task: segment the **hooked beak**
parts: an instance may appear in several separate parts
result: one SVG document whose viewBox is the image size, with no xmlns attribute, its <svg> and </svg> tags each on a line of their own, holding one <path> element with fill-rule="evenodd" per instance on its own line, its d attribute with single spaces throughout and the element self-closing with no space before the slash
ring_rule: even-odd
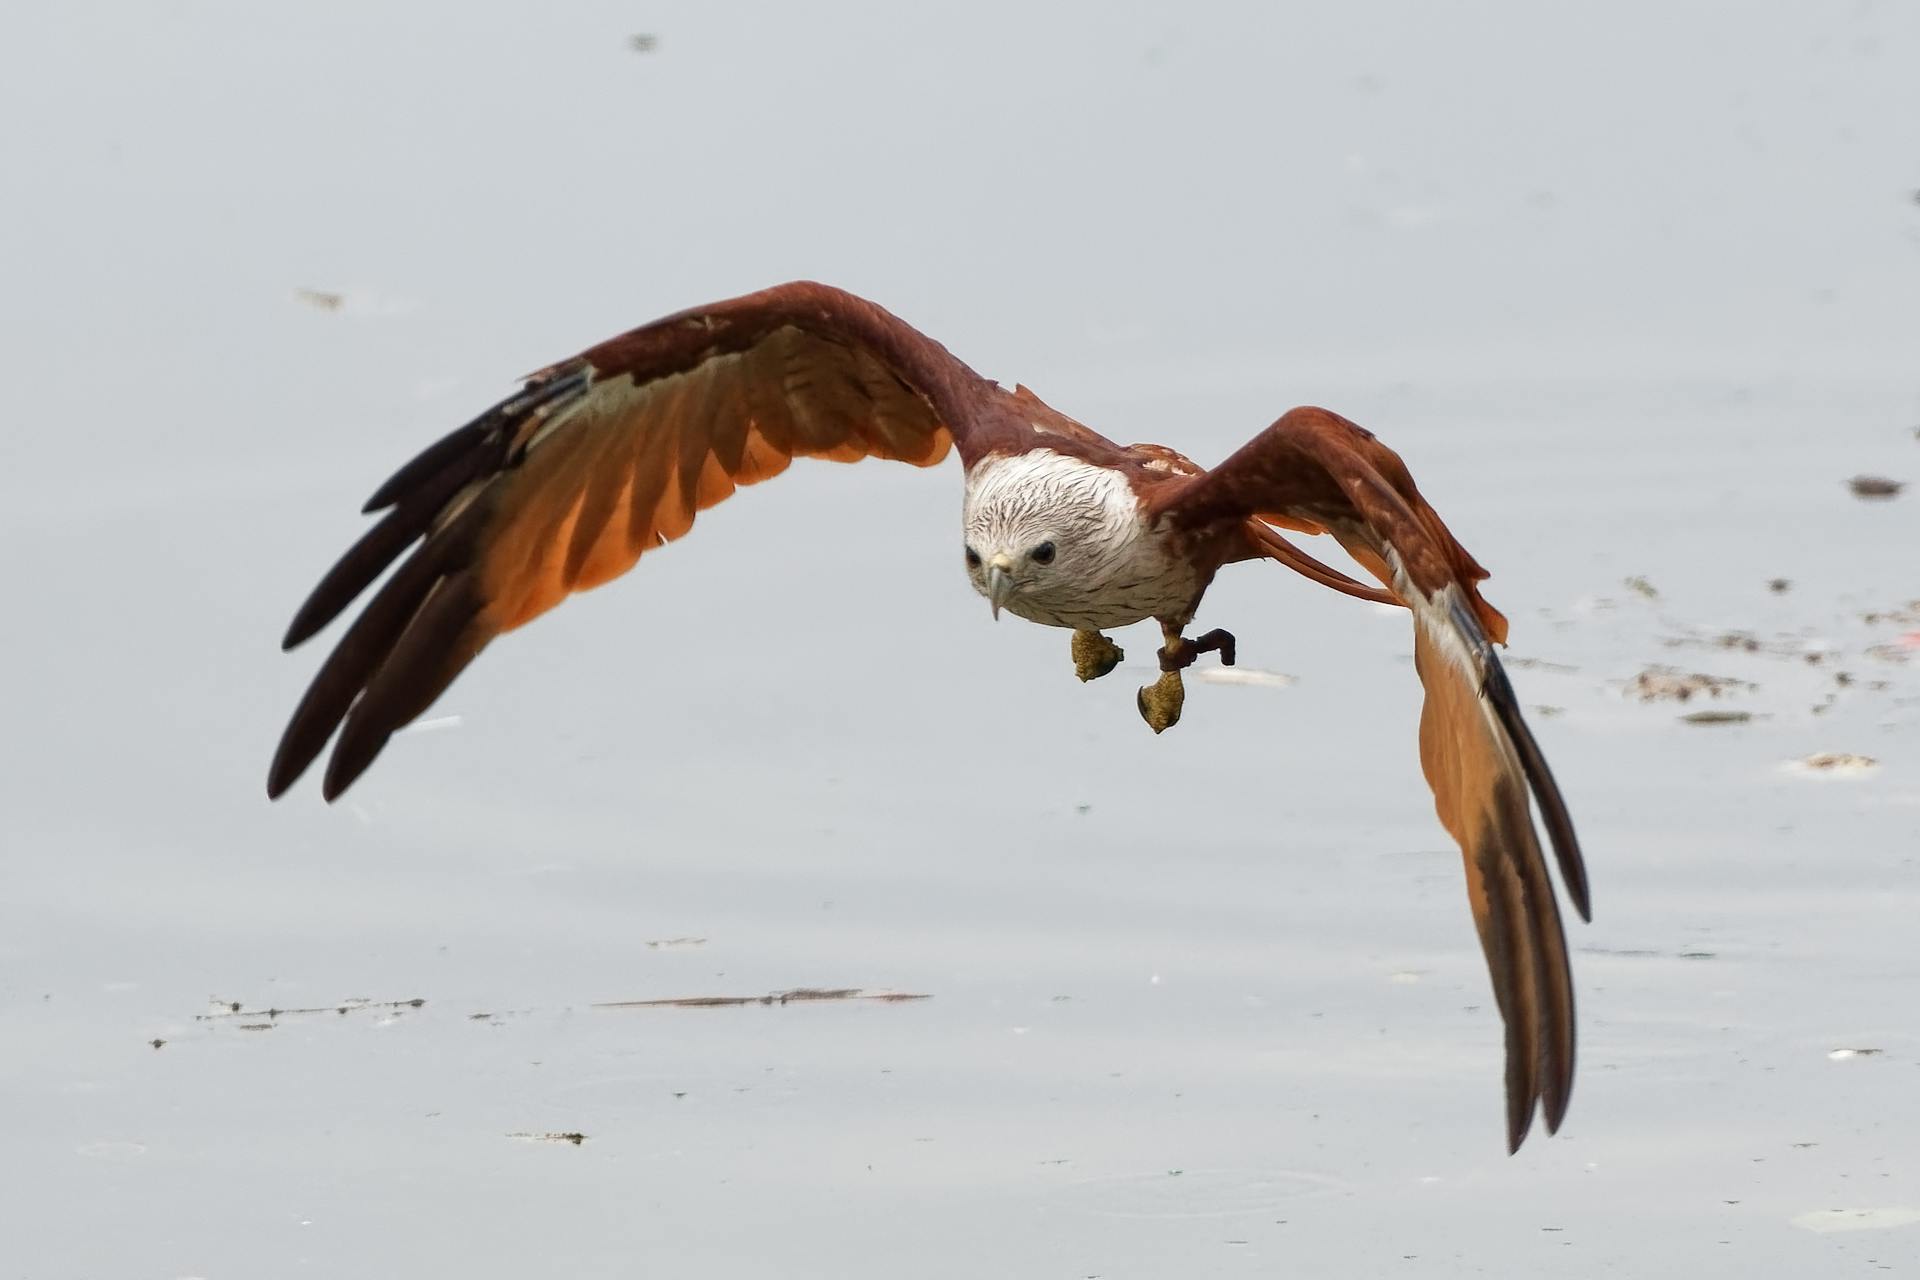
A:
<svg viewBox="0 0 1920 1280">
<path fill-rule="evenodd" d="M 987 593 L 993 616 L 996 621 L 1002 609 L 1014 588 L 1014 581 L 1010 572 L 1013 567 L 1012 561 L 1004 553 L 993 557 L 987 568 L 986 577 Z"/>
</svg>

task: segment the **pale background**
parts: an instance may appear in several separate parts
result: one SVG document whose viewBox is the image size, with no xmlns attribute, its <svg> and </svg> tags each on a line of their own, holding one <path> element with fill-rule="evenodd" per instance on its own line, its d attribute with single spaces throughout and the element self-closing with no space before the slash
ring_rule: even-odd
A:
<svg viewBox="0 0 1920 1280">
<path fill-rule="evenodd" d="M 0 25 L 0 329 L 9 371 L 0 481 L 7 596 L 0 633 L 0 1275 L 30 1277 L 1050 1277 L 1920 1274 L 1920 876 L 1920 686 L 1903 622 L 1861 618 L 1920 596 L 1917 494 L 1868 505 L 1843 483 L 1862 471 L 1920 483 L 1920 6 L 1885 4 L 824 5 L 18 3 Z M 1238 632 L 1243 664 L 1298 677 L 1284 690 L 1192 684 L 1185 724 L 1154 740 L 1130 705 L 1144 668 L 1078 686 L 1060 632 L 990 621 L 960 572 L 957 471 L 806 465 L 702 518 L 695 536 L 496 649 L 342 803 L 261 794 L 272 741 L 321 653 L 278 654 L 279 631 L 390 468 L 551 359 L 668 310 L 805 275 L 870 294 L 996 375 L 1125 440 L 1156 439 L 1214 461 L 1294 402 L 1331 404 L 1400 448 L 1516 625 L 1516 676 L 1585 837 L 1598 918 L 1574 929 L 1584 1055 L 1567 1129 L 1502 1154 L 1499 1033 L 1455 865 L 1417 772 L 1407 621 L 1254 566 L 1222 577 L 1202 621 Z M 1654 661 L 1754 680 L 1748 724 L 1699 727 L 1621 687 Z M 593 1002 L 809 986 L 919 991 L 916 1003 L 608 1011 Z M 214 1009 L 327 1006 L 352 998 L 427 1001 L 420 1009 L 286 1016 L 257 1032 Z M 1819 749 L 1877 757 L 1859 779 L 1807 779 L 1781 766 Z M 1787 655 L 1669 646 L 1738 628 Z M 580 1147 L 507 1136 L 580 1130 Z"/>
</svg>

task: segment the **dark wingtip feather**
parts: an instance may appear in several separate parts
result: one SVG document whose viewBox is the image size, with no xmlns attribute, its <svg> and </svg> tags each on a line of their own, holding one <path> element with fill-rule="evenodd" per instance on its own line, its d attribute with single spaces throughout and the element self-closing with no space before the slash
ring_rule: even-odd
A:
<svg viewBox="0 0 1920 1280">
<path fill-rule="evenodd" d="M 294 783 L 323 751 L 329 738 L 356 707 L 356 702 L 404 636 L 409 625 L 449 566 L 466 556 L 472 531 L 484 508 L 477 503 L 415 550 L 373 596 L 321 665 L 288 722 L 269 771 L 269 795 L 278 795 Z M 331 800 L 339 789 L 332 789 L 326 797 Z"/>
<path fill-rule="evenodd" d="M 1482 938 L 1506 1034 L 1506 1082 L 1507 1126 L 1510 1155 L 1523 1143 L 1538 1113 L 1549 1135 L 1557 1130 L 1569 1104 L 1577 1054 L 1572 985 L 1555 897 L 1528 812 L 1525 783 L 1511 775 L 1495 781 L 1485 825 L 1479 827 L 1473 845 L 1488 903 Z"/>
<path fill-rule="evenodd" d="M 1570 1106 L 1578 1057 L 1576 1003 L 1569 979 L 1565 1014 L 1568 1036 L 1564 1056 L 1556 1055 L 1545 1064 L 1540 1101 L 1543 1120 L 1549 1135 L 1557 1133 Z M 1550 1038 L 1553 1030 L 1547 1027 L 1546 1033 Z"/>
<path fill-rule="evenodd" d="M 366 682 L 364 691 L 345 716 L 323 779 L 323 797 L 330 802 L 346 791 L 375 761 L 395 732 L 425 712 L 493 635 L 480 619 L 485 603 L 472 576 L 462 572 L 439 582 Z"/>
<path fill-rule="evenodd" d="M 1549 1080 L 1549 1088 L 1542 1100 L 1543 1117 L 1546 1129 L 1550 1135 L 1559 1132 L 1570 1104 L 1572 1085 L 1571 1064 L 1565 1077 L 1556 1077 Z"/>
<path fill-rule="evenodd" d="M 322 705 L 328 698 L 328 691 L 317 681 L 307 692 L 283 733 L 270 766 L 266 785 L 269 800 L 277 800 L 303 775 L 324 748 L 337 723 L 337 714 L 323 710 Z"/>
<path fill-rule="evenodd" d="M 361 536 L 319 582 L 295 615 L 282 642 L 283 650 L 295 647 L 331 623 L 411 542 L 427 534 L 447 507 L 465 487 L 501 470 L 507 463 L 511 436 L 524 416 L 585 385 L 584 373 L 513 397 L 435 443 L 406 464 L 377 491 L 367 504 L 367 511 L 393 507 L 384 518 Z"/>
<path fill-rule="evenodd" d="M 277 755 L 270 768 L 266 784 L 267 798 L 271 801 L 279 799 L 299 776 L 299 771 L 288 771 Z"/>
<path fill-rule="evenodd" d="M 1592 923 L 1590 887 L 1580 847 L 1563 796 L 1539 746 L 1521 712 L 1517 696 L 1498 657 L 1475 618 L 1462 601 L 1455 600 L 1450 607 L 1451 619 L 1475 650 L 1483 673 L 1482 694 L 1488 698 L 1516 749 L 1542 821 L 1547 830 L 1563 884 L 1581 920 Z"/>
<path fill-rule="evenodd" d="M 289 650 L 329 624 L 418 538 L 422 543 L 377 592 L 322 665 L 284 731 L 267 778 L 268 796 L 281 796 L 317 759 L 338 727 L 341 731 L 322 786 L 326 800 L 335 800 L 376 757 L 390 734 L 419 712 L 399 714 L 413 696 L 382 677 L 415 632 L 415 611 L 433 603 L 436 583 L 470 552 L 475 523 L 487 509 L 483 498 L 474 499 L 446 524 L 448 507 L 469 486 L 509 467 L 516 433 L 530 414 L 540 413 L 583 393 L 591 382 L 592 368 L 583 363 L 539 376 L 522 391 L 432 445 L 402 467 L 368 499 L 367 510 L 392 509 L 339 559 L 296 612 L 281 645 Z M 432 691 L 435 697 L 471 655 L 451 667 Z M 406 660 L 416 668 L 423 666 L 417 654 Z"/>
<path fill-rule="evenodd" d="M 1487 692 L 1506 731 L 1516 747 L 1542 821 L 1547 830 L 1560 874 L 1572 904 L 1582 920 L 1591 924 L 1592 916 L 1589 882 L 1578 840 L 1563 798 L 1547 762 L 1520 711 L 1516 696 L 1497 658 L 1489 662 Z"/>
<path fill-rule="evenodd" d="M 1535 1098 L 1531 1080 L 1524 1078 L 1526 1071 L 1521 1050 L 1514 1045 L 1510 1036 L 1508 1048 L 1507 1113 L 1507 1138 L 1509 1155 L 1516 1153 L 1529 1133 L 1535 1107 Z"/>
<path fill-rule="evenodd" d="M 293 649 L 325 627 L 424 530 L 424 521 L 408 520 L 408 510 L 394 510 L 365 532 L 322 578 L 296 612 L 281 642 L 283 651 Z"/>
<path fill-rule="evenodd" d="M 479 444 L 500 419 L 500 407 L 496 406 L 472 421 L 450 432 L 409 460 L 376 489 L 363 506 L 363 513 L 371 514 L 398 503 L 423 482 L 439 472 L 447 465 Z"/>
<path fill-rule="evenodd" d="M 309 687 L 285 728 L 269 768 L 267 792 L 270 799 L 278 799 L 303 775 L 324 748 L 338 722 L 342 709 L 335 708 L 337 694 L 329 678 L 330 662 Z"/>
<path fill-rule="evenodd" d="M 592 369 L 582 363 L 541 380 L 537 379 L 465 425 L 447 434 L 410 460 L 376 489 L 363 506 L 364 513 L 372 513 L 407 499 L 411 492 L 440 473 L 447 465 L 468 452 L 499 426 L 515 423 L 545 406 L 584 392 L 591 382 Z"/>
<path fill-rule="evenodd" d="M 337 747 L 329 759 L 322 781 L 322 796 L 325 802 L 332 803 L 354 783 L 378 757 L 391 737 L 389 733 L 382 735 L 365 735 L 355 742 L 350 752 Z"/>
</svg>

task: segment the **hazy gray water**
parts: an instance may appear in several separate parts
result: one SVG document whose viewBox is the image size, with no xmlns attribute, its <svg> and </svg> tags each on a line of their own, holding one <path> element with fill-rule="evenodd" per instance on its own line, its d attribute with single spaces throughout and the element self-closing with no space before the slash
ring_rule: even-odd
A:
<svg viewBox="0 0 1920 1280">
<path fill-rule="evenodd" d="M 1860 471 L 1920 482 L 1920 269 L 1920 14 L 1908 7 L 1613 6 L 1578 18 L 1490 4 L 1290 12 L 845 8 L 817 17 L 687 6 L 507 8 L 24 6 L 0 55 L 0 158 L 17 185 L 0 254 L 13 412 L 0 467 L 0 530 L 11 555 L 0 790 L 0 1263 L 21 1276 L 598 1276 L 1825 1275 L 1920 1267 L 1919 953 L 1920 677 L 1901 642 L 1920 622 L 1860 618 L 1919 596 L 1917 496 L 1862 504 L 1842 484 Z M 492 651 L 436 709 L 458 725 L 404 736 L 342 805 L 260 796 L 272 740 L 320 655 L 275 651 L 288 612 L 358 528 L 354 508 L 391 466 L 549 359 L 666 310 L 801 275 L 875 295 L 980 366 L 1111 432 L 1218 458 L 1292 402 L 1327 402 L 1382 432 L 1480 559 L 1514 630 L 1515 670 L 1586 839 L 1598 921 L 1575 929 L 1584 1054 L 1568 1129 L 1501 1155 L 1498 1033 L 1455 865 L 1418 776 L 1406 621 L 1258 568 L 1222 578 L 1205 619 L 1239 633 L 1244 664 L 1297 676 L 1285 690 L 1192 684 L 1185 723 L 1154 740 L 1130 706 L 1139 671 L 1079 687 L 1061 633 L 989 622 L 958 568 L 956 471 L 806 466 L 703 517 L 698 535 Z M 1650 662 L 1753 680 L 1751 724 L 1697 727 L 1621 688 Z M 604 1010 L 596 1002 L 811 986 L 925 992 L 920 1003 Z M 1812 780 L 1780 766 L 1822 749 L 1876 756 L 1869 776 Z M 423 1007 L 210 1021 L 220 1007 L 327 1007 L 357 997 Z M 1670 646 L 1741 629 L 1789 654 Z M 584 1132 L 580 1147 L 507 1136 Z"/>
</svg>

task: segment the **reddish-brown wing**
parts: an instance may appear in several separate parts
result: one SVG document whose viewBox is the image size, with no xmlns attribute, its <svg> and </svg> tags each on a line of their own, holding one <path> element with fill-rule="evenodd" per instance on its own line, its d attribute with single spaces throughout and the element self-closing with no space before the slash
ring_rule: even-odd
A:
<svg viewBox="0 0 1920 1280">
<path fill-rule="evenodd" d="M 1575 1062 L 1574 1004 L 1566 944 L 1552 885 L 1528 805 L 1529 792 L 1551 839 L 1567 892 L 1582 918 L 1591 918 L 1584 862 L 1563 800 L 1492 647 L 1506 636 L 1506 620 L 1479 596 L 1476 584 L 1487 576 L 1423 499 L 1401 459 L 1366 430 L 1325 409 L 1292 410 L 1214 470 L 1156 495 L 1151 510 L 1195 535 L 1252 517 L 1331 534 L 1416 614 L 1415 658 L 1427 694 L 1420 729 L 1421 759 L 1441 821 L 1462 849 L 1471 905 L 1507 1032 L 1508 1146 L 1517 1150 L 1539 1103 L 1549 1132 L 1559 1127 L 1568 1103 Z"/>
<path fill-rule="evenodd" d="M 796 456 L 848 461 L 874 457 L 932 466 L 956 443 L 971 458 L 968 422 L 979 415 L 1006 431 L 1006 416 L 969 414 L 974 400 L 1003 395 L 934 342 L 872 303 L 826 286 L 800 283 L 681 313 L 634 330 L 532 376 L 524 390 L 422 452 L 375 492 L 366 509 L 388 512 L 326 575 L 296 615 L 284 643 L 290 649 L 324 627 L 394 561 L 413 548 L 327 657 L 285 730 L 269 774 L 268 794 L 278 796 L 310 765 L 339 727 L 323 790 L 332 800 L 369 766 L 392 733 L 422 713 L 493 637 L 527 622 L 568 596 L 622 574 L 646 551 L 686 534 L 697 512 L 785 469 Z"/>
<path fill-rule="evenodd" d="M 1088 460 L 1125 467 L 1152 475 L 1155 487 L 1167 478 L 1198 475 L 1204 470 L 1174 449 L 1157 443 L 1136 443 L 1117 450 L 1105 437 L 1050 406 L 1022 384 L 1013 391 L 1010 405 L 1036 432 L 1035 444 L 1088 456 Z M 1313 533 L 1325 532 L 1321 528 L 1265 514 L 1245 522 L 1246 558 L 1263 557 L 1272 559 L 1317 582 L 1364 600 L 1392 604 L 1402 603 L 1389 591 L 1364 585 L 1308 555 L 1279 534 L 1273 525 L 1279 524 Z"/>
</svg>

